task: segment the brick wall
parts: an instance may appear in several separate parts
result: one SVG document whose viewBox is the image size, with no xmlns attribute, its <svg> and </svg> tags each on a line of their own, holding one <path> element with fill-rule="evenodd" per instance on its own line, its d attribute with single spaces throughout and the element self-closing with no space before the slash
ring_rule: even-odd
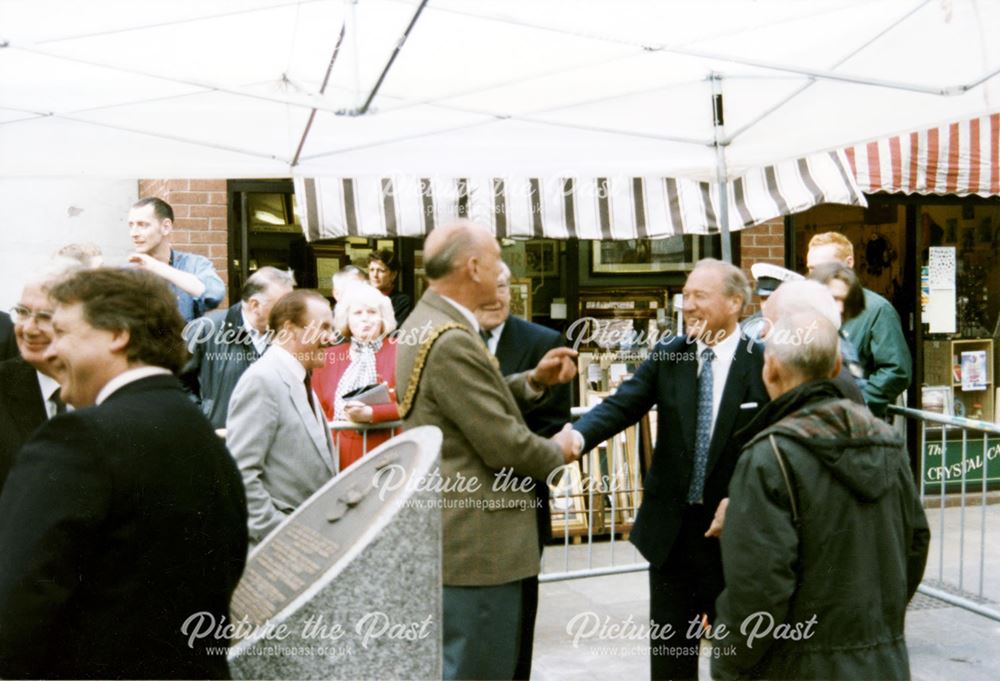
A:
<svg viewBox="0 0 1000 681">
<path fill-rule="evenodd" d="M 750 272 L 751 266 L 758 262 L 765 262 L 784 267 L 785 258 L 785 237 L 784 218 L 776 218 L 767 222 L 740 231 L 741 266 L 753 286 L 753 278 Z M 760 309 L 760 298 L 754 294 L 750 309 L 745 314 L 752 314 Z"/>
<path fill-rule="evenodd" d="M 228 267 L 227 185 L 226 180 L 169 179 L 148 179 L 139 181 L 139 198 L 156 196 L 171 204 L 175 214 L 175 223 L 171 238 L 174 249 L 200 254 L 210 259 L 219 275 L 228 286 Z M 226 300 L 219 307 L 228 306 Z"/>
</svg>

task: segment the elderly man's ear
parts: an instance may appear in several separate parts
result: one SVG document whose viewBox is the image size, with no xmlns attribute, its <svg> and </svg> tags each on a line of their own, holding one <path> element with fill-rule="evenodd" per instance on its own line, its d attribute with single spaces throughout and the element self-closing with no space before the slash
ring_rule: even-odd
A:
<svg viewBox="0 0 1000 681">
<path fill-rule="evenodd" d="M 829 378 L 834 378 L 838 376 L 842 368 L 842 357 L 838 350 L 835 363 Z"/>
</svg>

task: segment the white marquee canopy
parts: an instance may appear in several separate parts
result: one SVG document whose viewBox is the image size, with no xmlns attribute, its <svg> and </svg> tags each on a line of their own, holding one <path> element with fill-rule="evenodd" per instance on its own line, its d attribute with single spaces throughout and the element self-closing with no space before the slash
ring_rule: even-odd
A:
<svg viewBox="0 0 1000 681">
<path fill-rule="evenodd" d="M 0 176 L 212 177 L 397 177 L 680 178 L 697 182 L 730 181 L 763 168 L 910 130 L 986 115 L 1000 110 L 1000 0 L 429 0 L 95 0 L 0 0 Z M 713 114 L 713 102 L 722 101 L 721 119 Z"/>
</svg>

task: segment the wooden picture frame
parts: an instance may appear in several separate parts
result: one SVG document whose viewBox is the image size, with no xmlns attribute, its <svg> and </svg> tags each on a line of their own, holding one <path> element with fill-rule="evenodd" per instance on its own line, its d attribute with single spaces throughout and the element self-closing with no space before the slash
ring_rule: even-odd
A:
<svg viewBox="0 0 1000 681">
<path fill-rule="evenodd" d="M 510 314 L 531 322 L 532 306 L 532 280 L 529 278 L 519 278 L 510 280 Z"/>
<path fill-rule="evenodd" d="M 592 241 L 591 274 L 611 274 L 624 275 L 647 274 L 692 270 L 700 255 L 700 243 L 698 237 L 677 235 L 664 239 L 650 240 Z"/>
<path fill-rule="evenodd" d="M 313 260 L 312 264 L 316 277 L 316 290 L 328 298 L 332 298 L 332 275 L 351 262 L 342 243 L 334 243 L 332 244 L 310 244 L 310 249 Z"/>
<path fill-rule="evenodd" d="M 524 272 L 524 277 L 533 277 L 556 276 L 559 272 L 559 243 L 552 240 L 529 240 L 524 243 L 524 253 L 525 257 Z"/>
</svg>

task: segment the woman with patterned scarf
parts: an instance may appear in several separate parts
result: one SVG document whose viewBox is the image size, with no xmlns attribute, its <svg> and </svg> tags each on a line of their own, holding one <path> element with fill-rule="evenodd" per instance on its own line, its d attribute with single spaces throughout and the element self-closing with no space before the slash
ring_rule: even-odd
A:
<svg viewBox="0 0 1000 681">
<path fill-rule="evenodd" d="M 397 327 L 390 299 L 368 284 L 356 284 L 346 290 L 334 309 L 334 327 L 347 342 L 328 348 L 324 367 L 313 372 L 312 386 L 320 401 L 327 419 L 331 421 L 346 421 L 365 424 L 397 420 L 399 416 L 395 393 L 395 373 L 396 351 L 395 341 L 387 336 Z M 334 435 L 341 471 L 390 438 L 391 430 L 370 430 L 366 437 L 356 430 L 343 430 Z M 389 389 L 390 401 L 383 404 L 368 405 L 349 397 L 350 393 L 376 384 L 385 384 Z"/>
</svg>

